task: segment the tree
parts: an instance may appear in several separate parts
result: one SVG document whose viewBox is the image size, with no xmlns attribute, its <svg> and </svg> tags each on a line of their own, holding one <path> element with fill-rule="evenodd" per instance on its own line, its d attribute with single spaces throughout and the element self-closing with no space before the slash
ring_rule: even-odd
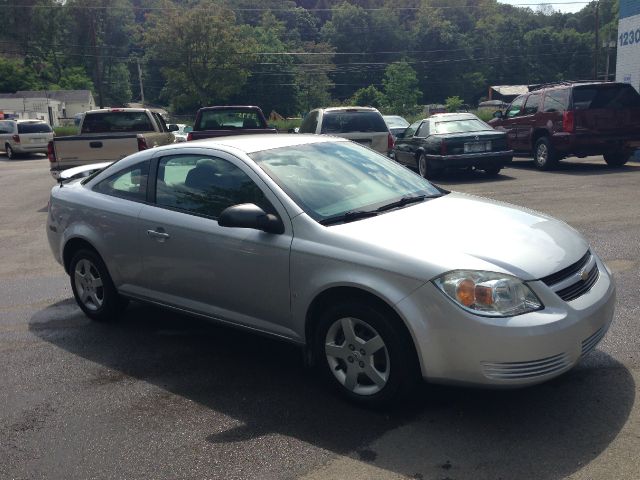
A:
<svg viewBox="0 0 640 480">
<path fill-rule="evenodd" d="M 447 112 L 455 113 L 456 112 L 460 109 L 464 102 L 461 98 L 457 96 L 452 96 L 454 97 L 448 97 L 445 102 L 445 105 Z"/>
<path fill-rule="evenodd" d="M 41 88 L 41 86 L 34 71 L 27 67 L 20 61 L 7 59 L 0 57 L 0 92 L 10 93 L 14 93 L 19 90 L 28 90 Z"/>
<path fill-rule="evenodd" d="M 163 4 L 164 9 L 153 14 L 152 25 L 145 33 L 144 42 L 149 58 L 162 58 L 164 65 L 162 72 L 165 79 L 164 96 L 177 111 L 192 111 L 200 106 L 223 103 L 241 90 L 250 74 L 250 68 L 255 63 L 256 43 L 252 35 L 248 35 L 248 26 L 238 26 L 233 11 L 214 0 L 202 0 L 188 9 L 180 9 L 167 0 Z"/>
<path fill-rule="evenodd" d="M 374 86 L 372 84 L 371 86 L 357 90 L 351 98 L 350 100 L 350 104 L 356 106 L 369 106 L 380 109 L 387 103 L 386 96 Z"/>
<path fill-rule="evenodd" d="M 391 113 L 402 115 L 408 115 L 414 112 L 417 108 L 418 103 L 422 96 L 422 92 L 418 88 L 418 82 L 415 70 L 405 61 L 391 63 L 385 70 L 383 82 L 385 95 L 387 100 L 387 105 L 386 109 Z"/>
</svg>

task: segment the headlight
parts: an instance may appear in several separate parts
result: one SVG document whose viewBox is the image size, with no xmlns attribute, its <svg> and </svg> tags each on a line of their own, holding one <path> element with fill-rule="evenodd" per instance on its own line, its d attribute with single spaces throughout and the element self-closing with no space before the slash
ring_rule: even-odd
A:
<svg viewBox="0 0 640 480">
<path fill-rule="evenodd" d="M 434 284 L 456 303 L 464 309 L 480 315 L 496 317 L 514 316 L 541 309 L 543 305 L 535 294 L 522 280 L 509 275 L 484 271 L 477 271 L 457 270 L 445 274 L 435 279 Z"/>
</svg>

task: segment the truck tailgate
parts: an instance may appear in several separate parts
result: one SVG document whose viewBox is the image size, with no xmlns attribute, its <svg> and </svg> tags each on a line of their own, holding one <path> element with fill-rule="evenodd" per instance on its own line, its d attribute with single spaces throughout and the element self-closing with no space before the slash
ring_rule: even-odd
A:
<svg viewBox="0 0 640 480">
<path fill-rule="evenodd" d="M 87 164 L 110 161 L 116 161 L 134 152 L 138 151 L 138 142 L 136 134 L 127 134 L 125 135 L 90 136 L 84 135 L 54 138 L 54 144 L 56 159 L 56 167 L 65 168 Z"/>
</svg>

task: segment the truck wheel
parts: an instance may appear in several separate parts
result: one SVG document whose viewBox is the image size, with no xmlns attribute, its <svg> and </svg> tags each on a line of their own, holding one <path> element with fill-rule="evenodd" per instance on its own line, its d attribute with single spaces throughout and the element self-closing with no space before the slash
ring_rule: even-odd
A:
<svg viewBox="0 0 640 480">
<path fill-rule="evenodd" d="M 631 156 L 629 152 L 623 150 L 621 151 L 617 151 L 606 153 L 604 154 L 604 158 L 609 167 L 620 167 L 627 163 L 628 160 Z"/>
<path fill-rule="evenodd" d="M 536 141 L 534 148 L 534 163 L 536 167 L 541 170 L 549 170 L 555 167 L 557 163 L 557 157 L 549 139 L 546 137 L 541 137 Z"/>
</svg>

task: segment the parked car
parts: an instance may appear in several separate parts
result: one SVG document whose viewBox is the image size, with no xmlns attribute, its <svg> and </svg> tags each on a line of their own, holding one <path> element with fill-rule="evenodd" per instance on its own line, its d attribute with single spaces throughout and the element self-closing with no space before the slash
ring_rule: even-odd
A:
<svg viewBox="0 0 640 480">
<path fill-rule="evenodd" d="M 79 128 L 80 134 L 72 136 L 58 137 L 49 143 L 48 148 L 51 175 L 55 178 L 59 178 L 60 172 L 68 168 L 89 164 L 115 161 L 135 152 L 167 144 L 174 143 L 174 136 L 169 130 L 163 118 L 157 113 L 147 109 L 133 108 L 114 108 L 112 109 L 101 109 L 85 112 Z"/>
<path fill-rule="evenodd" d="M 10 159 L 14 159 L 18 154 L 37 153 L 47 153 L 47 145 L 53 139 L 54 135 L 52 128 L 45 122 L 38 120 L 0 120 L 0 145 L 2 145 L 6 155 Z"/>
<path fill-rule="evenodd" d="M 466 168 L 471 167 L 483 170 L 490 175 L 497 175 L 504 166 L 512 161 L 513 153 L 508 147 L 505 133 L 497 131 L 474 115 L 469 113 L 443 113 L 415 122 L 399 135 L 392 155 L 398 162 L 418 169 L 419 173 L 426 178 L 432 178 L 449 168 Z"/>
<path fill-rule="evenodd" d="M 394 139 L 381 114 L 377 109 L 369 107 L 336 107 L 332 108 L 322 108 L 313 110 L 306 115 L 299 129 L 299 133 L 325 134 L 345 138 L 366 146 L 383 154 L 387 154 L 393 149 Z"/>
<path fill-rule="evenodd" d="M 176 142 L 187 142 L 188 133 L 192 131 L 194 127 L 184 124 L 168 124 L 168 128 L 173 134 Z"/>
<path fill-rule="evenodd" d="M 193 129 L 187 136 L 187 141 L 233 135 L 262 134 L 276 134 L 278 130 L 268 125 L 266 118 L 260 108 L 256 106 L 211 106 L 199 109 L 197 113 Z"/>
<path fill-rule="evenodd" d="M 623 83 L 580 82 L 562 82 L 533 87 L 531 92 L 516 98 L 504 112 L 498 111 L 489 123 L 495 128 L 506 132 L 510 147 L 517 153 L 533 156 L 536 167 L 543 170 L 553 168 L 559 160 L 571 156 L 602 155 L 609 166 L 618 167 L 625 164 L 636 148 L 640 146 L 640 94 L 630 85 Z"/>
<path fill-rule="evenodd" d="M 46 229 L 53 254 L 70 276 L 72 290 L 80 308 L 93 320 L 112 320 L 131 298 L 146 301 L 285 339 L 303 347 L 325 375 L 346 397 L 365 404 L 382 404 L 407 391 L 420 376 L 432 381 L 518 387 L 545 381 L 569 370 L 603 338 L 613 317 L 615 289 L 611 273 L 583 237 L 566 224 L 530 210 L 464 194 L 446 192 L 383 155 L 344 139 L 317 135 L 258 135 L 229 137 L 163 147 L 134 154 L 85 179 L 52 188 Z"/>
<path fill-rule="evenodd" d="M 401 116 L 389 115 L 383 115 L 383 118 L 392 135 L 396 138 L 398 133 L 402 133 L 409 126 L 409 122 Z"/>
</svg>

